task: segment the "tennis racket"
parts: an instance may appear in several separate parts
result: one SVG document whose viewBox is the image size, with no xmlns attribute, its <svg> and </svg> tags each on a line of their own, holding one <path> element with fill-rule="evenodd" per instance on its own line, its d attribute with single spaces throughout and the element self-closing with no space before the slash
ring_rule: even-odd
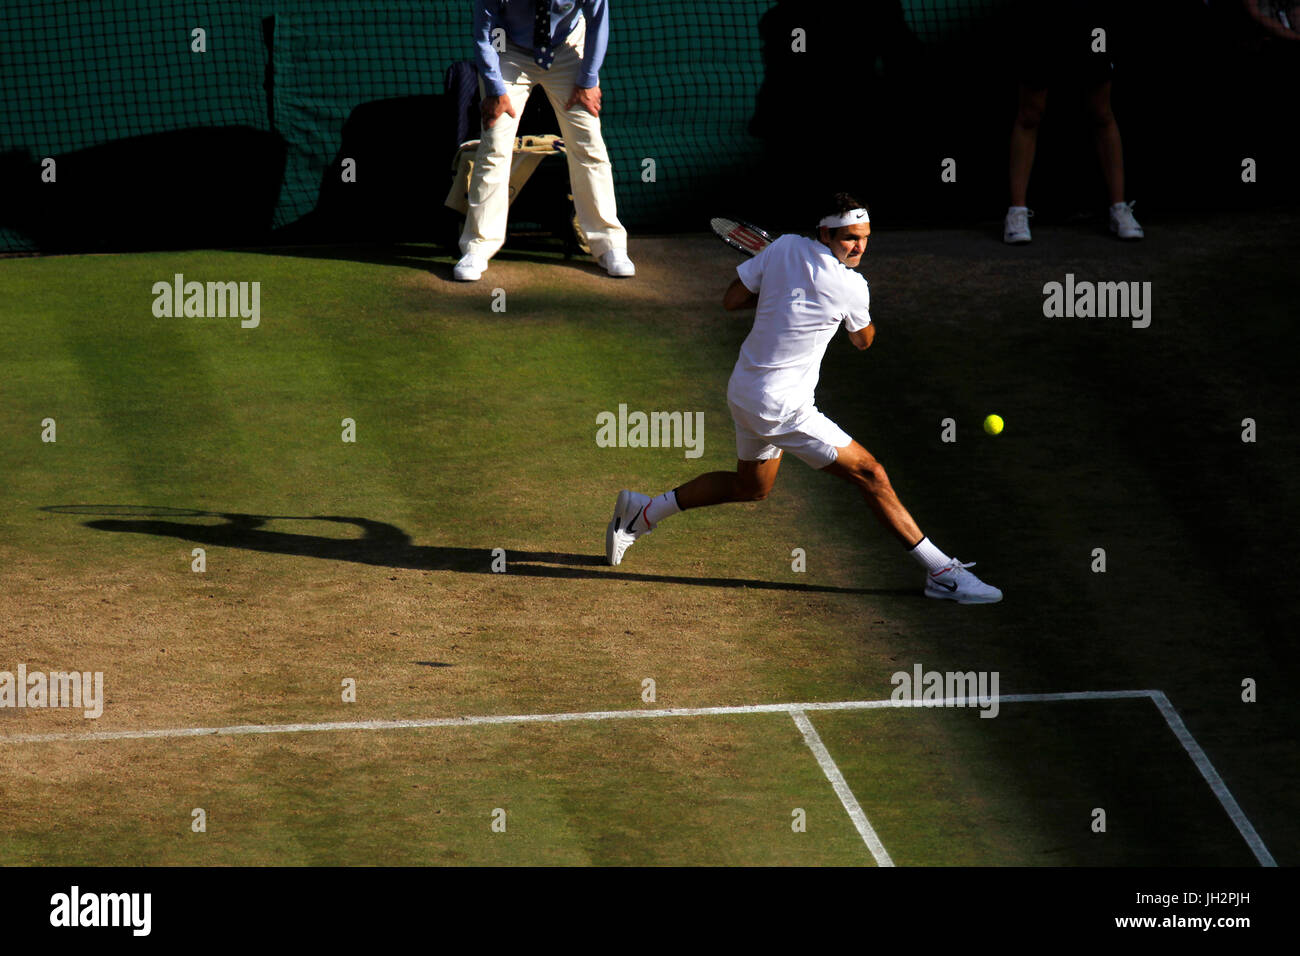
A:
<svg viewBox="0 0 1300 956">
<path fill-rule="evenodd" d="M 712 228 L 719 238 L 740 252 L 753 256 L 763 251 L 775 238 L 763 229 L 745 221 L 722 217 L 715 217 L 710 220 Z"/>
</svg>

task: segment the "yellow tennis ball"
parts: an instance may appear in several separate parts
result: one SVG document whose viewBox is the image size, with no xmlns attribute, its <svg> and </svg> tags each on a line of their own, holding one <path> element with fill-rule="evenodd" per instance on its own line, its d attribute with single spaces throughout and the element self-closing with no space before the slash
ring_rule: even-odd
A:
<svg viewBox="0 0 1300 956">
<path fill-rule="evenodd" d="M 990 414 L 985 419 L 983 423 L 984 430 L 990 435 L 997 435 L 1002 432 L 1004 425 L 1002 418 L 995 414 Z"/>
</svg>

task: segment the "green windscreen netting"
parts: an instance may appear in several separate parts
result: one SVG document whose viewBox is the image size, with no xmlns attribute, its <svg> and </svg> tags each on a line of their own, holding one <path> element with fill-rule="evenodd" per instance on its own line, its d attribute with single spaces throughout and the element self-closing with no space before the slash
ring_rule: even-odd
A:
<svg viewBox="0 0 1300 956">
<path fill-rule="evenodd" d="M 241 126 L 269 128 L 263 84 L 266 60 L 259 3 L 236 0 L 182 3 L 146 2 L 139 0 L 6 0 L 0 8 L 0 95 L 3 99 L 0 139 L 5 149 L 26 149 L 34 153 L 69 152 L 117 140 L 195 126 Z M 200 55 L 191 51 L 193 29 L 205 30 L 207 53 Z"/>
<path fill-rule="evenodd" d="M 422 215 L 432 215 L 449 185 L 451 124 L 443 77 L 450 64 L 472 58 L 472 0 L 229 0 L 170 2 L 159 0 L 4 0 L 0 19 L 0 251 L 256 242 L 297 227 L 296 238 L 313 238 L 323 199 L 336 187 L 339 160 L 358 148 L 375 157 L 367 170 L 386 181 L 385 203 L 408 188 L 413 199 L 398 229 L 412 239 Z M 633 226 L 670 225 L 683 216 L 698 218 L 698 204 L 743 176 L 765 144 L 749 132 L 764 71 L 760 21 L 774 0 L 611 0 L 611 44 L 600 79 L 605 96 L 604 131 L 615 169 L 621 219 Z M 905 0 L 900 9 L 910 31 L 922 42 L 942 42 L 1002 5 L 1006 0 Z"/>
</svg>

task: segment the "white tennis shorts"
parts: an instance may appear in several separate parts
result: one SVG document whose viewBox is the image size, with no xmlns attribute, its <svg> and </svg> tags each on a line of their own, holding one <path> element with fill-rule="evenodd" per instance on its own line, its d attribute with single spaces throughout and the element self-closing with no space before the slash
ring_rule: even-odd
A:
<svg viewBox="0 0 1300 956">
<path fill-rule="evenodd" d="M 852 438 L 811 403 L 784 421 L 775 422 L 759 417 L 729 401 L 729 405 L 736 428 L 737 458 L 743 461 L 759 461 L 774 458 L 786 450 L 815 469 L 825 468 L 837 460 L 837 449 L 851 444 Z"/>
</svg>

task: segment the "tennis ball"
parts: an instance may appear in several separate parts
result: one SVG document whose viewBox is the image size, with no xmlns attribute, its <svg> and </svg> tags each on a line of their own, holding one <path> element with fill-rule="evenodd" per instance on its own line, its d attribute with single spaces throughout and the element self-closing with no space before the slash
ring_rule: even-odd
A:
<svg viewBox="0 0 1300 956">
<path fill-rule="evenodd" d="M 984 430 L 990 435 L 998 435 L 1003 430 L 1004 424 L 1002 418 L 995 414 L 990 414 L 985 419 L 983 423 Z"/>
</svg>

